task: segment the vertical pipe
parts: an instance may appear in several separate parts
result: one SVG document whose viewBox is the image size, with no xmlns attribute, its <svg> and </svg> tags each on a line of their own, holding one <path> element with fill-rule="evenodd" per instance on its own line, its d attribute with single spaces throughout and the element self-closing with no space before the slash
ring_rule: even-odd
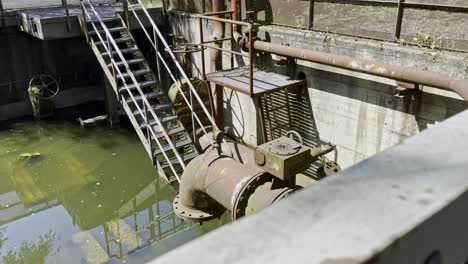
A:
<svg viewBox="0 0 468 264">
<path fill-rule="evenodd" d="M 313 29 L 314 25 L 314 16 L 315 4 L 315 0 L 309 0 L 309 14 L 308 29 L 311 30 Z"/>
<path fill-rule="evenodd" d="M 206 80 L 206 76 L 205 61 L 205 55 L 204 51 L 205 49 L 204 44 L 203 27 L 203 22 L 202 18 L 199 18 L 199 25 L 200 39 L 201 53 L 201 57 L 202 75 L 202 79 L 205 80 Z"/>
<path fill-rule="evenodd" d="M 401 35 L 401 30 L 403 18 L 404 10 L 404 1 L 406 0 L 399 0 L 398 5 L 397 21 L 396 22 L 395 32 L 394 36 L 395 40 L 396 40 L 400 39 Z"/>
<path fill-rule="evenodd" d="M 231 0 L 231 11 L 232 11 L 231 15 L 232 17 L 230 18 L 234 21 L 239 21 L 240 14 L 239 13 L 239 1 L 237 0 Z M 234 24 L 232 26 L 232 31 L 235 32 L 239 32 L 239 26 Z"/>
<path fill-rule="evenodd" d="M 224 126 L 224 116 L 223 87 L 215 84 L 216 108 L 216 115 L 215 120 L 218 127 L 222 129 Z M 213 49 L 210 52 L 210 60 L 211 72 L 215 72 L 222 69 L 222 54 L 219 50 Z M 213 39 L 217 40 L 223 38 L 224 34 L 224 23 L 217 21 L 213 21 Z M 219 12 L 224 10 L 225 4 L 224 0 L 212 0 L 213 12 Z M 218 48 L 222 48 L 222 42 L 216 42 L 212 44 L 218 47 Z M 220 15 L 215 15 L 214 17 L 220 18 Z"/>
</svg>

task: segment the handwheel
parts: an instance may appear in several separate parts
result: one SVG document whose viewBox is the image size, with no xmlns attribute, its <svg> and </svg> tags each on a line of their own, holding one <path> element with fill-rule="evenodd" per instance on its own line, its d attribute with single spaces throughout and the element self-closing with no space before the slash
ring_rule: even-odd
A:
<svg viewBox="0 0 468 264">
<path fill-rule="evenodd" d="M 49 100 L 55 97 L 59 93 L 60 87 L 56 79 L 50 75 L 46 74 L 40 74 L 32 78 L 29 84 L 29 88 L 33 87 L 34 86 L 38 88 L 39 90 L 38 97 L 43 100 Z"/>
</svg>

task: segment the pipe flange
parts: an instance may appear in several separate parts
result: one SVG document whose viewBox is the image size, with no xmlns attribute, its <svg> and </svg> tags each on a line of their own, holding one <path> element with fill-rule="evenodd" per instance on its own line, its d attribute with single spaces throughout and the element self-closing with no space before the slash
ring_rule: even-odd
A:
<svg viewBox="0 0 468 264">
<path fill-rule="evenodd" d="M 269 174 L 265 173 L 261 173 L 251 178 L 242 188 L 238 194 L 236 198 L 235 202 L 231 216 L 233 222 L 241 217 L 245 216 L 245 210 L 247 207 L 250 196 L 255 192 L 258 187 L 268 182 L 273 181 L 273 176 Z"/>
<path fill-rule="evenodd" d="M 177 195 L 173 201 L 173 209 L 175 214 L 180 218 L 191 221 L 203 222 L 206 221 L 211 220 L 220 216 L 224 213 L 226 209 L 222 206 L 218 206 L 215 208 L 210 209 L 210 212 L 198 210 L 199 209 L 190 208 L 184 205 L 180 202 L 180 195 Z"/>
</svg>

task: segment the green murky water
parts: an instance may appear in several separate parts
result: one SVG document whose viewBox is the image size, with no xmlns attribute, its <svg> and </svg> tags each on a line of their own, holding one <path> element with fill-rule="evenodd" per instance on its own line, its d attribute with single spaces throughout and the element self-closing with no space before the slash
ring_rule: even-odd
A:
<svg viewBox="0 0 468 264">
<path fill-rule="evenodd" d="M 176 194 L 172 187 L 165 185 L 158 178 L 137 138 L 125 129 L 98 128 L 90 130 L 81 129 L 74 123 L 23 123 L 0 131 L 0 263 L 144 263 L 221 225 L 225 221 L 217 220 L 201 225 L 183 222 L 173 214 L 171 203 Z M 20 159 L 22 153 L 40 153 L 40 157 Z"/>
</svg>

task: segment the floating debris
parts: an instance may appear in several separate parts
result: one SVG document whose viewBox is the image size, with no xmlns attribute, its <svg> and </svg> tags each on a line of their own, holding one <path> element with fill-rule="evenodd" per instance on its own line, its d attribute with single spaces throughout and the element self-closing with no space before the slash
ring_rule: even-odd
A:
<svg viewBox="0 0 468 264">
<path fill-rule="evenodd" d="M 41 155 L 41 153 L 37 152 L 33 153 L 22 153 L 19 158 L 21 160 L 33 160 L 38 159 Z"/>
</svg>

